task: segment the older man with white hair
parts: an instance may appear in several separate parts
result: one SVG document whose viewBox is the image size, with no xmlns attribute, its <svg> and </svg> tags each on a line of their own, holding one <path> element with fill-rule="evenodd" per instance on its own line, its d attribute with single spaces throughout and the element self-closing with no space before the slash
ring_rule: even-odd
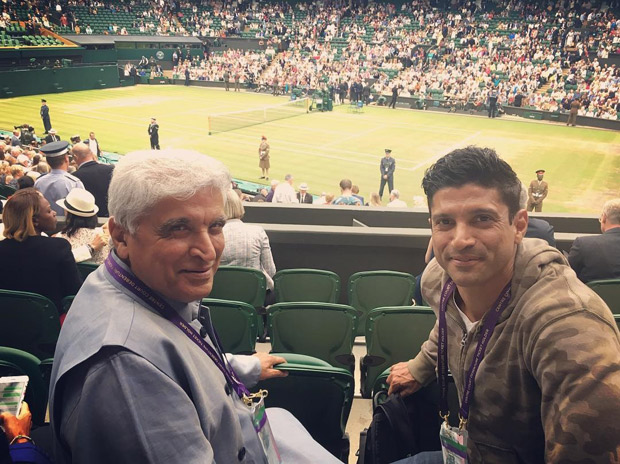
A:
<svg viewBox="0 0 620 464">
<path fill-rule="evenodd" d="M 50 415 L 57 463 L 262 463 L 285 462 L 296 463 L 339 462 L 312 439 L 302 426 L 287 411 L 268 409 L 265 420 L 257 420 L 265 408 L 257 407 L 246 387 L 261 379 L 287 375 L 272 367 L 285 359 L 265 354 L 250 356 L 223 355 L 207 309 L 199 301 L 210 293 L 224 246 L 224 199 L 232 179 L 222 163 L 197 153 L 171 150 L 158 152 L 139 152 L 125 156 L 115 168 L 109 192 L 109 230 L 114 247 L 104 265 L 91 274 L 77 295 L 60 334 L 55 355 L 50 394 Z M 279 447 L 282 461 L 274 454 Z M 267 433 L 270 423 L 273 434 Z"/>
<path fill-rule="evenodd" d="M 398 197 L 400 197 L 400 193 L 397 189 L 393 189 L 390 194 L 390 201 L 387 205 L 387 207 L 402 208 L 406 208 L 407 206 L 406 202 L 405 202 Z"/>
</svg>

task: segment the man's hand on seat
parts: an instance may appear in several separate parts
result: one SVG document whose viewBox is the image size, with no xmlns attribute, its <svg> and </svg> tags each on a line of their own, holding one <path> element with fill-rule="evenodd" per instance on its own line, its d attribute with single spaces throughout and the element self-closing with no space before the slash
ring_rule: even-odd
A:
<svg viewBox="0 0 620 464">
<path fill-rule="evenodd" d="M 258 358 L 261 364 L 261 369 L 260 380 L 277 377 L 284 377 L 288 375 L 288 372 L 275 369 L 273 369 L 273 365 L 284 363 L 287 361 L 283 357 L 275 356 L 266 353 L 258 352 L 253 355 Z"/>
<path fill-rule="evenodd" d="M 414 393 L 421 388 L 421 384 L 414 379 L 409 370 L 406 362 L 402 362 L 396 364 L 391 367 L 390 373 L 387 379 L 389 386 L 388 394 L 398 393 L 402 396 L 407 396 Z"/>
</svg>

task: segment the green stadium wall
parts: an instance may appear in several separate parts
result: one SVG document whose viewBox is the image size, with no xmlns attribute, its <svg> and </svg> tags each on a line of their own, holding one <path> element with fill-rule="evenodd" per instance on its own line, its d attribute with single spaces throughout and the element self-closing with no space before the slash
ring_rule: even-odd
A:
<svg viewBox="0 0 620 464">
<path fill-rule="evenodd" d="M 4 98 L 38 94 L 51 93 L 119 87 L 120 85 L 118 69 L 116 65 L 105 65 L 103 66 L 92 66 L 31 70 L 24 70 L 0 72 L 0 98 Z"/>
</svg>

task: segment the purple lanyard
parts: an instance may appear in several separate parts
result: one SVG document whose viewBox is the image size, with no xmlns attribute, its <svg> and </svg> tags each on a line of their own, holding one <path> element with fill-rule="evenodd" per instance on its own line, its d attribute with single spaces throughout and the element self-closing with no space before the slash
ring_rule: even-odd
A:
<svg viewBox="0 0 620 464">
<path fill-rule="evenodd" d="M 493 305 L 491 310 L 487 313 L 485 322 L 480 332 L 480 336 L 471 365 L 467 373 L 459 414 L 462 428 L 466 423 L 468 418 L 471 398 L 474 390 L 476 373 L 484 357 L 487 346 L 501 314 L 509 304 L 511 296 L 511 285 L 510 281 L 502 291 L 500 296 Z M 456 285 L 452 279 L 448 279 L 443 288 L 441 294 L 439 316 L 438 373 L 438 379 L 440 390 L 440 414 L 446 421 L 449 415 L 448 398 L 448 355 L 447 348 L 448 344 L 446 314 L 448 302 L 456 289 Z"/>
<path fill-rule="evenodd" d="M 163 317 L 179 328 L 187 337 L 206 353 L 223 374 L 228 384 L 233 388 L 240 398 L 250 393 L 243 383 L 239 381 L 232 367 L 217 351 L 206 342 L 194 328 L 187 324 L 167 302 L 156 295 L 152 293 L 151 289 L 137 277 L 129 274 L 118 264 L 110 254 L 105 261 L 105 266 L 110 275 L 122 286 L 143 301 L 143 303 L 155 310 Z M 214 344 L 218 344 L 217 335 L 216 340 L 212 340 Z"/>
</svg>

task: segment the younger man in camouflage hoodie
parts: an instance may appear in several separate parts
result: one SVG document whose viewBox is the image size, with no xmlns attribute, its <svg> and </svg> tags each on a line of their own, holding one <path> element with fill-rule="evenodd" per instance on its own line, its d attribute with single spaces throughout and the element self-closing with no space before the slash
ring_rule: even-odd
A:
<svg viewBox="0 0 620 464">
<path fill-rule="evenodd" d="M 523 239 L 527 224 L 527 213 L 519 207 L 520 184 L 513 170 L 491 150 L 470 147 L 448 154 L 427 171 L 423 183 L 428 198 L 436 259 L 431 262 L 423 274 L 422 293 L 434 311 L 438 311 L 442 289 L 449 278 L 455 282 L 456 289 L 446 308 L 448 364 L 462 401 L 466 376 L 490 308 L 509 284 L 510 298 L 493 331 L 476 375 L 466 428 L 469 435 L 467 450 L 470 463 L 607 463 L 620 461 L 620 334 L 609 309 L 599 297 L 579 281 L 560 252 L 538 239 Z M 436 375 L 439 332 L 437 324 L 416 359 L 393 366 L 389 381 L 391 391 L 406 395 L 431 382 Z"/>
</svg>

